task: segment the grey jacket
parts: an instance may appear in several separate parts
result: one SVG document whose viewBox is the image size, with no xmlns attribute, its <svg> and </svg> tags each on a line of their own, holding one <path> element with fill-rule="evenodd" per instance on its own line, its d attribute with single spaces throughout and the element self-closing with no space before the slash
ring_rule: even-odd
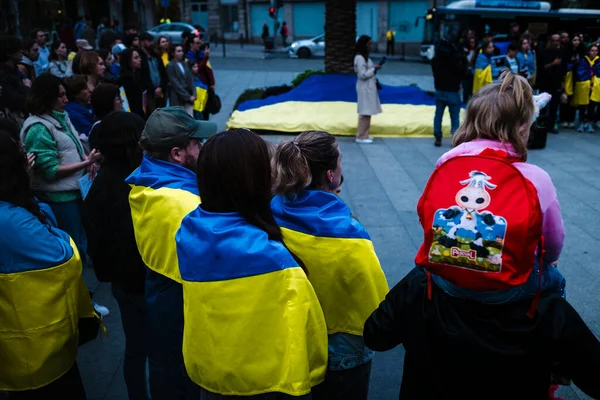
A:
<svg viewBox="0 0 600 400">
<path fill-rule="evenodd" d="M 170 106 L 181 106 L 192 103 L 188 100 L 191 96 L 195 96 L 195 87 L 193 81 L 193 76 L 191 71 L 186 62 L 182 62 L 184 73 L 182 73 L 180 68 L 175 60 L 173 60 L 168 63 L 166 68 L 169 81 L 171 86 L 170 89 Z"/>
</svg>

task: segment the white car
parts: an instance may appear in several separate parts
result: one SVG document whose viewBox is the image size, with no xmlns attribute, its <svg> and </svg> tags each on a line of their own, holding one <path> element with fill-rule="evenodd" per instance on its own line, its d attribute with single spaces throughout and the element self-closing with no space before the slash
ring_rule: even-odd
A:
<svg viewBox="0 0 600 400">
<path fill-rule="evenodd" d="M 300 40 L 293 42 L 289 47 L 288 52 L 289 56 L 296 56 L 300 58 L 309 58 L 313 56 L 323 56 L 325 48 L 325 34 L 320 35 L 310 39 Z"/>
</svg>

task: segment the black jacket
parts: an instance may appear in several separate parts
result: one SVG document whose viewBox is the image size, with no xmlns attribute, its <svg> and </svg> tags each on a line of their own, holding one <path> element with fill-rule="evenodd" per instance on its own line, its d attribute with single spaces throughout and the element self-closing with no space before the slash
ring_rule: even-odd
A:
<svg viewBox="0 0 600 400">
<path fill-rule="evenodd" d="M 164 96 L 166 95 L 166 91 L 168 83 L 166 69 L 160 57 L 153 53 L 151 57 L 157 60 L 157 64 L 158 70 L 160 77 L 160 82 L 159 86 L 154 86 L 151 79 L 149 61 L 150 57 L 142 50 L 140 48 L 138 52 L 142 61 L 141 64 L 140 75 L 141 79 L 146 83 L 144 84 L 148 91 L 148 96 L 153 96 L 156 88 L 159 87 L 163 89 Z"/>
<path fill-rule="evenodd" d="M 130 111 L 133 112 L 146 119 L 146 115 L 144 111 L 144 96 L 150 96 L 154 93 L 148 93 L 146 83 L 138 73 L 134 75 L 130 74 L 121 75 L 118 79 L 118 85 L 123 87 L 129 104 Z"/>
<path fill-rule="evenodd" d="M 101 168 L 83 204 L 82 214 L 84 225 L 88 239 L 88 253 L 93 262 L 96 275 L 99 281 L 116 283 L 127 293 L 144 293 L 146 269 L 137 248 L 128 197 L 131 189 L 125 181 L 126 177 L 131 173 L 131 168 L 119 165 L 109 165 Z"/>
<path fill-rule="evenodd" d="M 566 73 L 566 63 L 564 62 L 565 54 L 564 49 L 556 49 L 548 48 L 539 55 L 537 66 L 537 80 L 536 82 L 542 92 L 543 91 L 548 92 L 554 96 L 555 95 L 555 91 L 561 88 L 563 79 Z M 545 66 L 551 63 L 558 58 L 562 62 L 549 68 L 545 68 Z"/>
<path fill-rule="evenodd" d="M 600 398 L 600 343 L 568 302 L 557 295 L 543 295 L 538 306 L 538 313 L 532 320 L 526 316 L 532 300 L 510 305 L 488 305 L 451 297 L 432 283 L 432 300 L 427 300 L 427 280 L 423 269 L 416 268 L 391 290 L 379 307 L 365 323 L 364 332 L 365 346 L 377 351 L 386 351 L 402 343 L 406 350 L 400 398 L 404 400 L 421 399 L 499 399 L 547 400 L 552 366 L 558 362 L 558 371 L 570 377 L 579 388 L 594 398 Z"/>
<path fill-rule="evenodd" d="M 27 115 L 26 99 L 31 89 L 24 85 L 16 67 L 13 69 L 4 63 L 0 63 L 0 85 L 2 88 L 2 93 L 0 97 L 0 108 L 6 108 L 14 112 L 18 112 Z"/>
<path fill-rule="evenodd" d="M 431 63 L 434 79 L 435 89 L 440 91 L 453 92 L 459 92 L 461 83 L 467 76 L 468 70 L 468 62 L 466 56 L 451 43 L 443 40 L 435 49 L 435 56 Z"/>
</svg>

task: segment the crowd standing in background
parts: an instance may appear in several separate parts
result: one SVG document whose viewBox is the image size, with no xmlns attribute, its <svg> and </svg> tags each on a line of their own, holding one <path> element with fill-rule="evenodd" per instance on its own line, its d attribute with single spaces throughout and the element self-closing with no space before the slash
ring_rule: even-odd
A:
<svg viewBox="0 0 600 400">
<path fill-rule="evenodd" d="M 13 399 L 65 398 L 80 400 L 87 398 L 76 360 L 78 345 L 96 337 L 104 310 L 93 303 L 82 279 L 82 266 L 91 267 L 101 282 L 108 282 L 119 307 L 125 338 L 123 373 L 130 400 L 237 399 L 367 400 L 373 355 L 403 343 L 406 350 L 401 398 L 506 398 L 549 399 L 555 382 L 569 378 L 586 394 L 600 399 L 600 343 L 565 298 L 566 282 L 558 268 L 565 232 L 556 190 L 546 172 L 527 162 L 527 142 L 532 126 L 547 102 L 562 114 L 568 127 L 579 117 L 579 127 L 592 132 L 600 101 L 597 45 L 584 46 L 564 33 L 551 35 L 549 47 L 536 54 L 532 49 L 533 39 L 511 24 L 509 53 L 496 64 L 494 43 L 487 36 L 478 52 L 472 30 L 466 34 L 463 49 L 442 42 L 433 63 L 436 97 L 436 146 L 441 140 L 441 111 L 450 107 L 454 147 L 439 159 L 417 206 L 424 237 L 412 271 L 390 291 L 370 236 L 339 195 L 343 181 L 342 150 L 333 134 L 312 130 L 272 147 L 247 128 L 219 133 L 208 117 L 220 108 L 207 44 L 193 34 L 181 45 L 169 46 L 165 36 L 155 40 L 128 23 L 123 32 L 106 18 L 95 31 L 83 18 L 47 49 L 45 34 L 36 28 L 25 42 L 13 36 L 0 36 L 0 220 L 4 229 L 0 234 L 0 316 L 0 390 Z M 369 143 L 370 117 L 381 112 L 376 74 L 382 65 L 370 61 L 371 38 L 363 36 L 358 39 L 354 64 L 357 79 L 359 126 L 356 143 Z M 464 124 L 458 125 L 461 85 L 472 76 L 473 87 L 462 87 L 467 105 Z M 447 197 L 458 205 L 442 210 L 437 203 Z M 472 256 L 448 258 L 450 248 Z M 547 92 L 534 96 L 533 80 Z M 519 209 L 505 197 L 520 198 Z M 505 236 L 507 224 L 517 233 Z"/>
</svg>

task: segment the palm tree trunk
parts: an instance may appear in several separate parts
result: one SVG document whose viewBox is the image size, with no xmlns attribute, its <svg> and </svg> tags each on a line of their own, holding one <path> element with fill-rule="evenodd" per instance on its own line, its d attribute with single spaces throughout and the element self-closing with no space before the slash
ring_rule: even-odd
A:
<svg viewBox="0 0 600 400">
<path fill-rule="evenodd" d="M 335 73 L 354 74 L 353 62 L 356 34 L 356 10 L 357 0 L 326 0 L 325 31 L 325 71 L 329 73 Z"/>
</svg>

